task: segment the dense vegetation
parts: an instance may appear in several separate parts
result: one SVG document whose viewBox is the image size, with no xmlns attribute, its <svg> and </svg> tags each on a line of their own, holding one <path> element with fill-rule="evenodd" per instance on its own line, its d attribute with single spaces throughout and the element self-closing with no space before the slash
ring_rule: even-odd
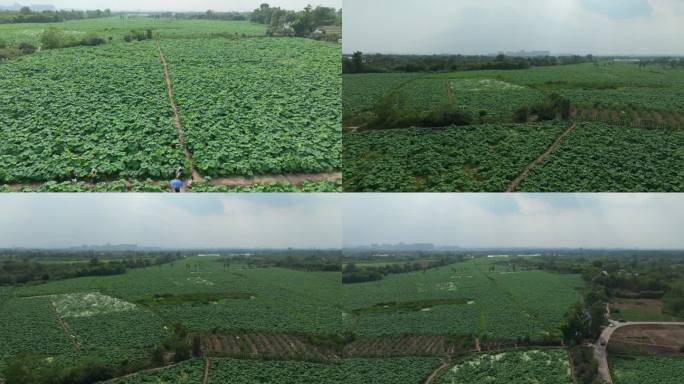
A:
<svg viewBox="0 0 684 384">
<path fill-rule="evenodd" d="M 649 383 L 670 384 L 674 384 L 679 383 L 684 375 L 684 360 L 680 357 L 610 357 L 610 362 L 612 379 L 615 384 L 645 384 Z"/>
<path fill-rule="evenodd" d="M 21 284 L 36 281 L 45 281 L 87 276 L 103 276 L 123 274 L 129 269 L 140 268 L 171 262 L 180 258 L 179 253 L 151 252 L 119 252 L 108 259 L 102 260 L 95 254 L 91 252 L 67 251 L 61 252 L 23 251 L 0 251 L 0 285 L 6 285 Z"/>
<path fill-rule="evenodd" d="M 6 11 L 0 10 L 0 24 L 19 23 L 40 23 L 61 22 L 71 20 L 78 20 L 96 18 L 109 17 L 113 14 L 109 9 L 101 10 L 88 10 L 84 11 L 76 10 L 57 10 L 53 11 L 47 10 L 35 11 L 30 9 L 30 7 L 23 7 L 18 11 Z"/>
<path fill-rule="evenodd" d="M 515 190 L 529 192 L 590 192 L 605 191 L 628 192 L 675 192 L 684 189 L 684 154 L 681 150 L 684 126 L 684 71 L 662 60 L 645 60 L 641 63 L 620 63 L 601 59 L 586 63 L 536 67 L 532 69 L 412 73 L 408 72 L 364 73 L 344 76 L 343 99 L 343 120 L 348 132 L 343 136 L 345 191 L 505 191 L 509 181 L 522 174 L 527 165 L 533 166 Z M 521 135 L 513 146 L 492 147 L 492 126 L 505 126 L 513 122 L 521 123 Z M 569 128 L 577 124 L 566 136 L 548 135 L 532 149 L 525 142 L 531 132 L 543 132 L 549 122 Z M 484 162 L 474 156 L 497 159 L 489 172 L 497 174 L 496 185 L 489 182 L 490 175 L 473 175 L 484 179 L 486 186 L 478 181 L 463 180 L 462 173 L 475 169 L 476 174 Z M 455 153 L 458 143 L 451 143 L 451 137 L 460 137 L 461 132 L 468 132 L 469 147 L 476 154 L 467 155 L 467 149 Z M 546 153 L 547 148 L 553 150 L 536 164 L 530 162 Z M 528 163 L 519 163 L 520 155 L 529 153 Z M 442 146 L 443 139 L 452 145 Z"/>
<path fill-rule="evenodd" d="M 168 183 L 177 167 L 182 166 L 189 177 L 191 167 L 176 129 L 160 63 L 160 53 L 154 40 L 159 40 L 166 57 L 189 153 L 202 176 L 223 177 L 336 171 L 341 167 L 340 98 L 340 45 L 297 38 L 249 38 L 266 34 L 267 26 L 247 21 L 226 21 L 208 17 L 204 19 L 130 16 L 121 16 L 46 24 L 1 25 L 0 31 L 5 49 L 14 52 L 23 48 L 37 52 L 31 56 L 10 60 L 0 66 L 0 190 L 53 192 L 108 191 L 160 192 L 169 190 Z M 256 191 L 261 192 L 340 191 L 339 181 L 281 183 L 229 186 L 210 182 L 209 177 L 205 183 L 194 183 L 192 192 Z M 97 171 L 97 184 L 90 184 L 92 169 Z"/>
<path fill-rule="evenodd" d="M 327 26 L 340 26 L 342 22 L 342 9 L 338 10 L 334 8 L 319 6 L 313 8 L 310 4 L 301 11 L 293 11 L 282 9 L 278 7 L 271 7 L 266 2 L 257 9 L 252 12 L 249 18 L 251 22 L 268 25 L 268 35 L 278 35 L 307 37 L 311 36 L 317 29 Z M 329 41 L 336 41 L 342 37 L 338 34 L 327 35 L 324 31 L 325 36 L 319 36 Z"/>
<path fill-rule="evenodd" d="M 530 350 L 518 352 L 505 352 L 497 354 L 484 354 L 474 356 L 459 362 L 435 380 L 435 384 L 473 384 L 498 383 L 523 384 L 531 383 L 546 384 L 573 384 L 567 352 L 560 350 L 548 350 Z"/>
<path fill-rule="evenodd" d="M 465 71 L 472 70 L 504 70 L 527 69 L 531 67 L 549 66 L 575 64 L 587 62 L 594 62 L 595 58 L 591 55 L 585 56 L 570 56 L 518 57 L 501 54 L 490 56 L 439 55 L 391 55 L 379 54 L 365 55 L 361 52 L 356 52 L 350 56 L 343 57 L 343 67 L 344 73 L 411 72 Z"/>
</svg>

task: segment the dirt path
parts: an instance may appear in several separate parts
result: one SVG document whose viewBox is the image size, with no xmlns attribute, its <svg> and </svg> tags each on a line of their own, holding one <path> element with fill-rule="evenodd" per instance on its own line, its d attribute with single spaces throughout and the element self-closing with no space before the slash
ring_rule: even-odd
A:
<svg viewBox="0 0 684 384">
<path fill-rule="evenodd" d="M 431 384 L 436 377 L 440 373 L 445 369 L 449 367 L 450 363 L 449 361 L 445 361 L 444 363 L 431 372 L 429 376 L 423 381 L 423 384 Z"/>
<path fill-rule="evenodd" d="M 454 92 L 453 88 L 453 84 L 451 80 L 448 80 L 447 83 L 447 88 L 448 98 L 449 104 L 452 104 L 452 106 L 455 102 Z"/>
<path fill-rule="evenodd" d="M 211 366 L 211 360 L 210 358 L 206 358 L 205 361 L 204 373 L 203 380 L 203 384 L 208 384 L 209 378 L 209 374 Z"/>
<path fill-rule="evenodd" d="M 52 309 L 54 315 L 56 319 L 60 325 L 64 333 L 67 337 L 72 343 L 77 352 L 81 351 L 80 345 L 73 335 L 72 335 L 68 326 L 63 320 L 60 315 L 59 315 L 55 306 L 54 303 L 50 302 L 50 305 Z"/>
<path fill-rule="evenodd" d="M 212 179 L 209 183 L 215 186 L 243 187 L 258 184 L 282 183 L 287 182 L 291 184 L 299 186 L 306 182 L 334 181 L 342 178 L 341 172 L 329 172 L 316 174 L 308 173 L 281 175 L 270 175 L 247 177 L 238 177 L 218 178 Z"/>
<path fill-rule="evenodd" d="M 190 164 L 192 177 L 194 181 L 201 181 L 203 180 L 202 176 L 198 173 L 193 164 L 192 155 L 188 149 L 186 144 L 183 127 L 182 126 L 180 117 L 173 93 L 173 89 L 168 69 L 168 66 L 163 52 L 159 40 L 157 40 L 157 45 L 161 63 L 163 67 L 164 76 L 164 80 L 170 102 L 174 116 L 174 121 L 179 141 L 183 148 L 185 157 L 189 164 Z"/>
<path fill-rule="evenodd" d="M 607 348 L 611 337 L 616 330 L 629 326 L 648 325 L 679 325 L 684 326 L 684 322 L 618 322 L 611 320 L 609 320 L 610 325 L 603 330 L 598 341 L 594 343 L 594 358 L 598 361 L 599 365 L 598 369 L 599 375 L 606 383 L 611 384 L 613 383 L 607 357 Z"/>
<path fill-rule="evenodd" d="M 562 140 L 576 128 L 576 123 L 573 123 L 561 133 L 553 143 L 547 148 L 545 152 L 532 162 L 525 167 L 522 172 L 509 186 L 505 192 L 514 192 L 522 181 L 529 173 L 532 169 L 545 160 L 549 155 L 553 153 Z"/>
</svg>

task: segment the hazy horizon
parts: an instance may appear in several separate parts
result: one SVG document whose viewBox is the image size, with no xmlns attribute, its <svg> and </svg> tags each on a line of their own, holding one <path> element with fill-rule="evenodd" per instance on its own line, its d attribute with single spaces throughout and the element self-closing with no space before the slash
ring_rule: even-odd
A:
<svg viewBox="0 0 684 384">
<path fill-rule="evenodd" d="M 384 195 L 356 194 L 346 196 L 343 203 L 343 247 L 353 247 L 371 244 L 428 243 L 466 248 L 533 248 L 644 249 L 661 250 L 684 249 L 684 237 L 680 235 L 684 223 L 684 195 L 672 194 L 417 194 L 405 193 Z"/>
<path fill-rule="evenodd" d="M 680 41 L 684 31 L 684 1 L 672 0 L 524 0 L 404 0 L 400 4 L 389 0 L 345 0 L 345 14 L 343 52 L 347 54 L 357 51 L 372 53 L 403 54 L 450 54 L 483 55 L 501 52 L 534 51 L 549 51 L 554 54 L 591 54 L 604 56 L 619 55 L 684 55 L 684 48 Z"/>
<path fill-rule="evenodd" d="M 24 247 L 29 248 L 61 248 L 91 244 L 134 244 L 147 247 L 206 248 L 339 248 L 341 244 L 341 215 L 337 194 L 265 194 L 258 194 L 84 194 L 12 194 L 0 195 L 0 248 Z"/>
<path fill-rule="evenodd" d="M 267 3 L 271 6 L 292 10 L 299 10 L 310 4 L 314 7 L 318 5 L 338 8 L 342 8 L 342 0 L 274 0 L 270 1 L 256 0 L 198 0 L 190 2 L 183 0 L 46 0 L 40 1 L 0 0 L 0 5 L 9 6 L 16 3 L 26 6 L 33 4 L 40 5 L 53 5 L 59 9 L 70 9 L 87 10 L 104 9 L 108 8 L 113 11 L 146 11 L 159 12 L 166 11 L 187 12 L 212 10 L 227 12 L 231 11 L 246 12 L 255 10 L 263 3 Z"/>
</svg>

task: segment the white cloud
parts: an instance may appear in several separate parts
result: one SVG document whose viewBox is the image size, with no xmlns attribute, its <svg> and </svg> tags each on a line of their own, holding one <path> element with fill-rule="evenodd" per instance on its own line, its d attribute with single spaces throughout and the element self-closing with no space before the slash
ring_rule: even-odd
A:
<svg viewBox="0 0 684 384">
<path fill-rule="evenodd" d="M 533 50 L 547 50 L 554 53 L 603 54 L 684 54 L 680 38 L 684 33 L 684 2 L 676 0 L 638 0 L 622 1 L 623 6 L 600 7 L 604 12 L 585 6 L 586 0 L 403 0 L 399 2 L 388 0 L 345 0 L 343 51 L 429 54 L 438 53 L 488 54 L 502 51 Z M 639 4 L 646 4 L 650 12 L 638 12 Z M 633 17 L 622 17 L 621 14 L 629 14 L 630 7 L 634 7 Z M 603 4 L 604 0 L 591 0 L 595 3 L 599 1 Z"/>
</svg>

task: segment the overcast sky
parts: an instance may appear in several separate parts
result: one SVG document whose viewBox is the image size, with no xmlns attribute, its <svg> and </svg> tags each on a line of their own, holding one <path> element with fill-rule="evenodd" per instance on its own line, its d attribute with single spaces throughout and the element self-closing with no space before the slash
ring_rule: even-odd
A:
<svg viewBox="0 0 684 384">
<path fill-rule="evenodd" d="M 132 244 L 171 247 L 251 247 L 268 248 L 293 247 L 328 247 L 339 248 L 341 244 L 341 217 L 339 195 L 335 194 L 206 194 L 202 195 L 124 194 L 0 194 L 0 247 L 60 247 L 87 244 Z"/>
<path fill-rule="evenodd" d="M 263 3 L 267 3 L 274 7 L 279 7 L 287 9 L 303 9 L 307 4 L 327 6 L 338 8 L 342 8 L 342 0 L 226 0 L 109 0 L 0 0 L 0 5 L 10 5 L 16 3 L 24 5 L 37 4 L 52 4 L 58 8 L 77 9 L 102 9 L 109 8 L 113 10 L 119 10 L 172 11 L 203 11 L 209 9 L 220 11 L 251 11 L 259 7 Z"/>
<path fill-rule="evenodd" d="M 382 194 L 347 194 L 343 204 L 343 241 L 345 246 L 367 245 L 374 243 L 412 243 L 427 242 L 439 245 L 454 245 L 464 247 L 548 247 L 667 248 L 684 249 L 684 194 Z"/>
<path fill-rule="evenodd" d="M 553 53 L 602 54 L 684 54 L 684 0 L 400 0 L 344 0 L 344 53 L 350 53 L 359 50 L 365 52 L 427 54 L 440 53 L 483 54 L 523 50 L 545 50 Z"/>
</svg>

